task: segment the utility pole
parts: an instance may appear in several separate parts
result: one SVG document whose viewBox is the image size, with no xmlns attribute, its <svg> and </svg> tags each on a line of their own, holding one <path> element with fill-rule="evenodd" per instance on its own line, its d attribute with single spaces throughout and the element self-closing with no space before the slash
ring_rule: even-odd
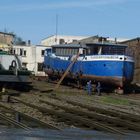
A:
<svg viewBox="0 0 140 140">
<path fill-rule="evenodd" d="M 58 29 L 58 14 L 56 14 L 56 31 L 55 42 L 57 45 L 57 41 Z"/>
</svg>

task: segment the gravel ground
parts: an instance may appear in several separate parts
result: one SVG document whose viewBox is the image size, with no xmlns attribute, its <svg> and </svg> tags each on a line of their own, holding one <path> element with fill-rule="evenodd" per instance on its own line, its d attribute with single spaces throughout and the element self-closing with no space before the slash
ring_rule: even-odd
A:
<svg viewBox="0 0 140 140">
<path fill-rule="evenodd" d="M 48 90 L 53 89 L 54 89 L 55 85 L 50 83 L 48 83 L 45 81 L 33 81 L 33 83 L 34 89 L 27 93 L 24 93 L 20 94 L 19 98 L 24 101 L 43 107 L 50 108 L 48 109 L 53 109 L 55 108 L 50 105 L 43 103 L 40 102 L 39 99 L 42 99 L 47 101 L 53 103 L 63 106 L 74 108 L 85 111 L 87 110 L 83 108 L 81 108 L 78 106 L 74 106 L 64 101 L 67 100 L 72 100 L 76 102 L 79 102 L 86 105 L 93 106 L 101 108 L 108 110 L 115 110 L 119 112 L 124 112 L 133 114 L 140 115 L 140 105 L 135 103 L 134 101 L 134 104 L 116 104 L 112 102 L 106 102 L 102 99 L 111 98 L 113 101 L 112 94 L 109 94 L 103 93 L 102 96 L 90 95 L 92 96 L 87 95 L 86 91 L 70 87 L 63 86 L 61 85 L 57 90 L 57 91 L 48 92 Z M 36 109 L 34 109 L 30 107 L 24 106 L 26 105 L 15 103 L 13 103 L 9 105 L 18 111 L 21 111 L 26 114 L 28 114 L 31 116 L 33 116 L 38 119 L 43 121 L 54 125 L 62 128 L 66 128 L 69 126 L 61 122 L 57 122 L 56 119 L 49 115 L 45 115 Z M 118 98 L 118 100 L 124 99 L 128 101 L 126 102 L 129 103 L 129 99 L 133 99 L 135 102 L 135 97 L 138 102 L 140 98 L 140 94 L 133 94 L 131 95 L 113 95 L 114 96 Z M 60 97 L 64 99 L 63 101 L 53 99 L 48 96 L 51 95 L 52 95 Z M 62 112 L 64 110 L 59 109 L 59 111 L 61 111 Z M 42 91 L 46 91 L 47 92 L 42 92 Z"/>
<path fill-rule="evenodd" d="M 40 91 L 45 90 L 54 89 L 55 85 L 56 84 L 48 83 L 45 81 L 34 81 L 33 84 L 36 90 L 31 91 L 31 93 L 33 93 L 44 99 L 62 105 L 64 104 L 70 106 L 68 107 L 73 107 L 72 105 L 68 104 L 65 102 L 54 100 L 50 98 L 48 99 L 48 94 L 53 94 L 59 96 L 63 98 L 68 99 L 85 104 L 93 106 L 97 106 L 101 108 L 110 109 L 111 111 L 111 109 L 124 112 L 129 113 L 140 115 L 140 104 L 135 104 L 129 103 L 129 99 L 133 99 L 135 101 L 140 101 L 140 94 L 135 94 L 121 95 L 117 95 L 113 93 L 108 94 L 104 93 L 103 92 L 102 96 L 98 96 L 94 95 L 96 93 L 92 93 L 94 94 L 90 96 L 88 95 L 87 94 L 85 90 L 81 90 L 76 88 L 69 87 L 61 85 L 60 86 L 57 90 L 57 91 L 42 93 L 40 93 Z M 119 98 L 114 100 L 120 101 L 119 100 L 125 100 L 130 104 L 115 104 L 112 102 L 105 102 L 104 103 L 103 98 L 108 98 L 108 97 L 113 99 L 112 95 L 113 96 Z M 32 94 L 30 95 L 32 96 L 28 95 L 31 100 L 32 97 L 33 101 L 35 101 L 37 100 L 36 95 L 34 98 Z M 45 96 L 46 94 L 47 96 Z"/>
</svg>

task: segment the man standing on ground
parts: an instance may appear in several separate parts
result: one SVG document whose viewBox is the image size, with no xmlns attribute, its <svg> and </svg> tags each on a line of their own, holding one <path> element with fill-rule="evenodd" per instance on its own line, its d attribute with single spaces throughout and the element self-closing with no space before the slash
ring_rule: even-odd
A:
<svg viewBox="0 0 140 140">
<path fill-rule="evenodd" d="M 100 96 L 101 94 L 101 83 L 99 82 L 98 81 L 96 89 L 97 91 L 97 95 Z"/>
<path fill-rule="evenodd" d="M 91 79 L 88 83 L 87 81 L 87 91 L 88 95 L 91 95 L 92 86 L 91 83 Z"/>
</svg>

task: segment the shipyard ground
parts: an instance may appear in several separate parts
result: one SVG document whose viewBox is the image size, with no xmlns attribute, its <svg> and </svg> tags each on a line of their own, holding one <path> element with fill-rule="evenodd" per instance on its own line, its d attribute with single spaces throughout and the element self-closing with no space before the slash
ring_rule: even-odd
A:
<svg viewBox="0 0 140 140">
<path fill-rule="evenodd" d="M 97 96 L 93 91 L 91 96 L 87 95 L 86 90 L 79 89 L 71 87 L 61 85 L 56 91 L 53 91 L 55 84 L 53 83 L 49 83 L 45 80 L 33 80 L 33 89 L 28 92 L 21 92 L 13 90 L 7 89 L 5 93 L 1 93 L 0 110 L 0 125 L 6 125 L 12 127 L 19 127 L 28 130 L 34 128 L 48 128 L 60 130 L 67 128 L 79 128 L 89 130 L 94 130 L 122 135 L 129 133 L 140 133 L 140 93 L 134 94 L 134 93 L 122 95 L 113 93 L 104 93 L 103 91 L 101 96 Z"/>
</svg>

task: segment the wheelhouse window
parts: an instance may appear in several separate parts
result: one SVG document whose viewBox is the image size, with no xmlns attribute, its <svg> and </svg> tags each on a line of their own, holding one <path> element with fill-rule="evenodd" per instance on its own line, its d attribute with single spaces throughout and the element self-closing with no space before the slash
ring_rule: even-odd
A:
<svg viewBox="0 0 140 140">
<path fill-rule="evenodd" d="M 125 52 L 125 48 L 122 46 L 104 46 L 106 47 L 102 47 L 102 54 L 107 54 L 112 55 L 116 54 L 119 55 L 123 55 Z"/>
<path fill-rule="evenodd" d="M 113 45 L 94 45 L 96 46 L 93 45 L 91 46 L 89 46 L 89 47 L 86 52 L 87 52 L 87 55 L 93 54 L 96 55 L 121 55 L 125 54 L 125 46 Z"/>
<path fill-rule="evenodd" d="M 55 48 L 54 51 L 56 55 L 64 56 L 68 56 L 75 55 L 78 53 L 78 48 Z"/>
<path fill-rule="evenodd" d="M 87 53 L 88 55 L 92 54 L 97 55 L 99 50 L 99 47 L 97 46 L 92 46 L 94 47 L 90 47 L 87 51 Z"/>
</svg>

